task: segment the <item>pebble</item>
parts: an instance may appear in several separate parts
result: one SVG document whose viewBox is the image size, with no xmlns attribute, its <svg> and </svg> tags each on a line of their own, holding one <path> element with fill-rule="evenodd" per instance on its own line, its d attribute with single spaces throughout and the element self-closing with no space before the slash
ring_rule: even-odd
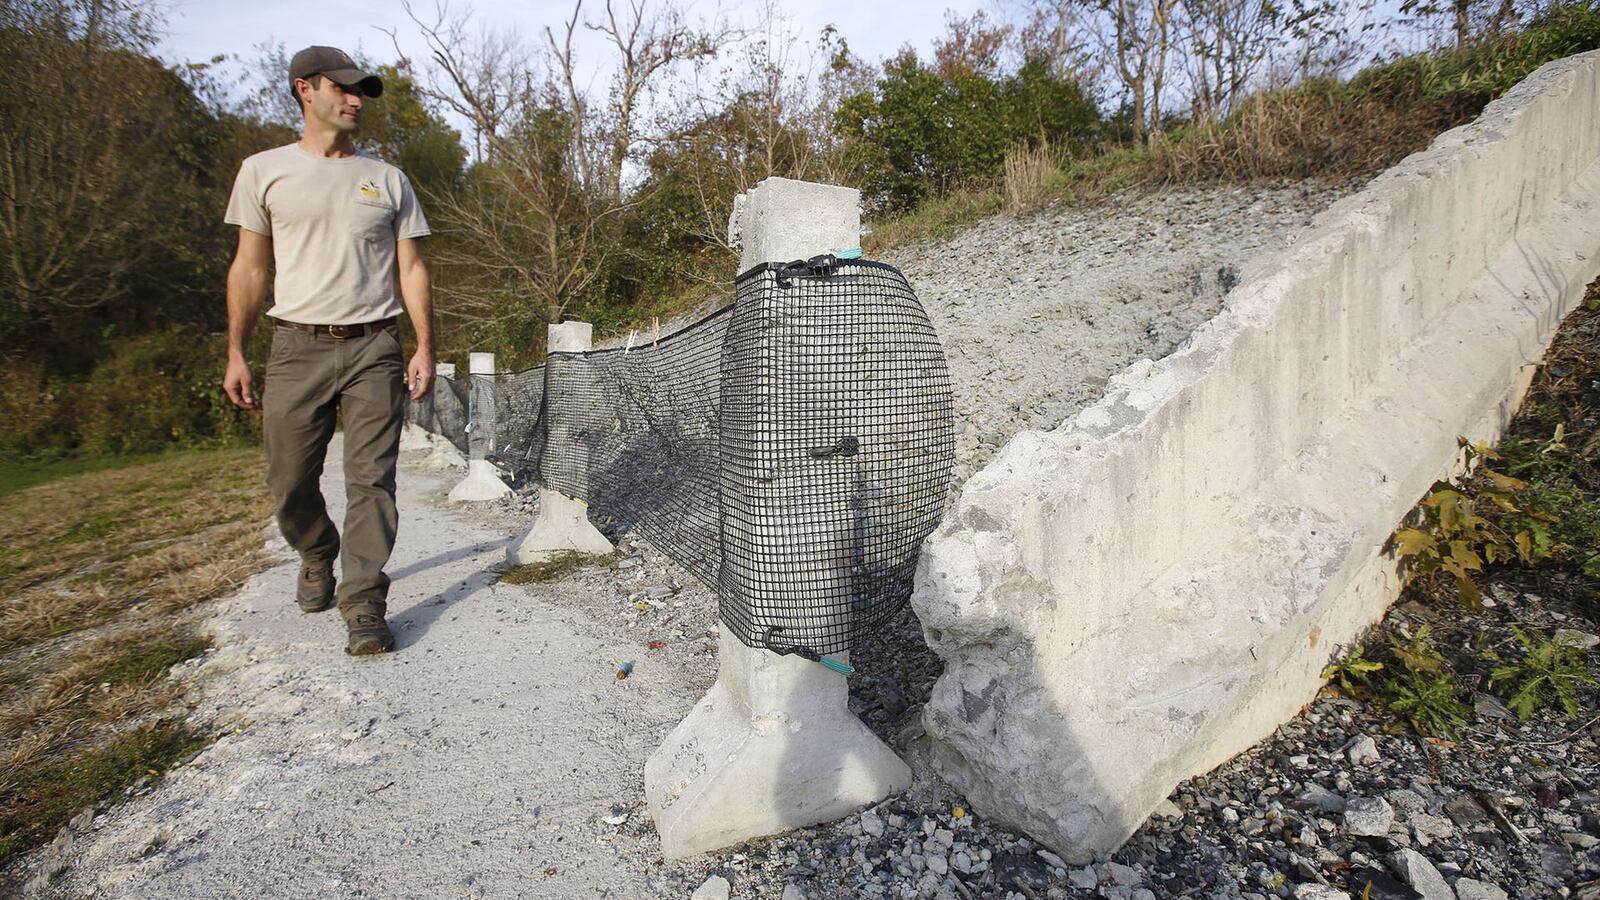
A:
<svg viewBox="0 0 1600 900">
<path fill-rule="evenodd" d="M 797 885 L 791 882 L 786 885 L 781 896 L 781 900 L 808 900 L 805 892 Z"/>
<path fill-rule="evenodd" d="M 1351 834 L 1365 836 L 1386 836 L 1394 819 L 1394 810 L 1384 798 L 1353 797 L 1348 800 L 1344 814 L 1345 829 Z"/>
<path fill-rule="evenodd" d="M 1108 862 L 1105 867 L 1106 874 L 1114 884 L 1124 886 L 1134 886 L 1140 884 L 1143 879 L 1138 871 L 1126 865 L 1114 862 Z"/>
<path fill-rule="evenodd" d="M 862 813 L 860 817 L 861 830 L 866 834 L 873 837 L 880 837 L 885 833 L 886 825 L 883 819 L 875 812 L 870 809 Z"/>
<path fill-rule="evenodd" d="M 1458 900 L 1509 900 L 1507 892 L 1495 884 L 1464 877 L 1457 880 L 1454 887 Z"/>
<path fill-rule="evenodd" d="M 1326 812 L 1337 813 L 1343 813 L 1346 806 L 1346 799 L 1316 783 L 1310 783 L 1303 792 L 1299 794 L 1297 799 L 1302 803 Z"/>
<path fill-rule="evenodd" d="M 1423 896 L 1423 900 L 1456 900 L 1455 893 L 1437 869 L 1426 857 L 1412 849 L 1402 849 L 1390 855 L 1387 859 L 1390 867 L 1399 878 Z"/>
<path fill-rule="evenodd" d="M 1346 750 L 1346 755 L 1351 765 L 1359 767 L 1382 761 L 1375 740 L 1367 735 L 1361 735 L 1354 740 Z"/>
<path fill-rule="evenodd" d="M 1080 890 L 1093 891 L 1099 886 L 1099 878 L 1091 867 L 1084 867 L 1069 870 L 1068 878 L 1072 886 Z"/>
<path fill-rule="evenodd" d="M 1315 882 L 1296 884 L 1293 894 L 1296 900 L 1350 900 L 1349 895 L 1345 892 L 1325 884 Z"/>
<path fill-rule="evenodd" d="M 719 875 L 712 875 L 703 882 L 691 895 L 691 900 L 729 900 L 731 892 L 731 885 L 727 879 Z"/>
</svg>

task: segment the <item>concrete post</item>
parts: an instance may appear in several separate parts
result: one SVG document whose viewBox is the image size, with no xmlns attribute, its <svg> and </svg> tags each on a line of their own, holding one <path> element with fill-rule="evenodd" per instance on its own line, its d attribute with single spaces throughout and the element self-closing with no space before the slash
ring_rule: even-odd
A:
<svg viewBox="0 0 1600 900">
<path fill-rule="evenodd" d="M 466 461 L 449 440 L 438 434 L 430 434 L 433 451 L 422 463 L 425 468 L 436 469 L 456 468 L 466 465 Z M 441 382 L 446 378 L 454 378 L 456 374 L 456 366 L 452 363 L 437 363 L 436 368 L 436 381 L 434 390 L 449 390 Z M 429 400 L 431 406 L 433 402 L 431 394 Z"/>
<path fill-rule="evenodd" d="M 678 858 L 837 818 L 910 786 L 910 769 L 848 710 L 846 678 L 813 661 L 746 647 L 725 626 L 719 625 L 719 671 L 715 685 L 647 762 L 645 769 L 646 800 L 668 858 Z M 766 261 L 786 261 L 854 248 L 859 240 L 859 192 L 852 189 L 770 177 L 736 200 L 729 240 L 741 250 L 740 272 Z"/>
<path fill-rule="evenodd" d="M 614 547 L 587 519 L 587 503 L 552 489 L 541 486 L 539 515 L 526 531 L 507 546 L 507 559 L 514 565 L 526 565 L 547 561 L 560 553 L 573 552 L 595 555 L 612 553 Z M 592 349 L 592 324 L 570 321 L 547 326 L 548 345 L 550 352 L 583 353 Z M 566 440 L 563 434 L 552 433 L 550 439 L 557 442 Z M 545 402 L 550 403 L 552 398 L 546 395 Z"/>
<path fill-rule="evenodd" d="M 465 478 L 450 491 L 448 498 L 450 502 L 482 502 L 497 499 L 512 492 L 486 457 L 491 442 L 495 424 L 495 409 L 493 389 L 494 365 L 494 353 L 470 353 L 469 358 L 469 376 L 471 380 L 472 411 L 468 426 L 468 472 Z"/>
</svg>

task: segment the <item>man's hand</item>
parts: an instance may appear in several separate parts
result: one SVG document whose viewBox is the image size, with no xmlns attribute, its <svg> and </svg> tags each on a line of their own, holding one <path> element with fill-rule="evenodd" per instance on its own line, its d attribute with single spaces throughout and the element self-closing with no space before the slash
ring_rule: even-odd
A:
<svg viewBox="0 0 1600 900">
<path fill-rule="evenodd" d="M 412 357 L 408 366 L 407 383 L 411 390 L 410 398 L 416 400 L 425 396 L 432 390 L 435 379 L 435 362 L 432 353 L 419 349 Z"/>
<path fill-rule="evenodd" d="M 239 408 L 246 409 L 260 410 L 261 406 L 254 396 L 252 388 L 252 376 L 248 363 L 242 358 L 230 358 L 223 383 L 224 389 L 230 400 Z"/>
</svg>

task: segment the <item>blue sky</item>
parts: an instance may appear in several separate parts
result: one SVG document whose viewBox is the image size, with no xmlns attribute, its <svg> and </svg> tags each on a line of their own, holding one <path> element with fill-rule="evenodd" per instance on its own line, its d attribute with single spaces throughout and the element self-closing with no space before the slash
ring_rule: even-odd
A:
<svg viewBox="0 0 1600 900">
<path fill-rule="evenodd" d="M 282 41 L 290 52 L 311 44 L 329 44 L 385 61 L 394 57 L 389 36 L 378 29 L 396 29 L 402 50 L 419 61 L 425 56 L 422 38 L 405 13 L 400 0 L 281 0 L 277 2 L 245 2 L 241 0 L 168 0 L 167 36 L 159 50 L 168 63 L 205 60 L 219 53 L 253 59 L 255 46 L 266 41 Z M 944 9 L 953 9 L 963 14 L 991 5 L 970 0 L 953 0 L 932 4 L 910 0 L 811 0 L 778 0 L 777 5 L 798 33 L 810 40 L 829 22 L 837 26 L 858 54 L 868 59 L 881 58 L 908 42 L 924 52 L 944 27 Z M 541 39 L 544 26 L 559 26 L 572 9 L 567 0 L 478 0 L 469 4 L 456 0 L 449 5 L 452 11 L 472 9 L 475 21 L 498 28 L 517 28 L 531 41 Z M 754 18 L 754 2 L 723 3 L 721 16 L 715 3 L 701 1 L 690 7 L 691 13 L 703 19 Z M 604 0 L 587 0 L 584 11 L 592 16 L 604 10 Z M 435 0 L 416 0 L 418 11 L 433 12 Z"/>
</svg>

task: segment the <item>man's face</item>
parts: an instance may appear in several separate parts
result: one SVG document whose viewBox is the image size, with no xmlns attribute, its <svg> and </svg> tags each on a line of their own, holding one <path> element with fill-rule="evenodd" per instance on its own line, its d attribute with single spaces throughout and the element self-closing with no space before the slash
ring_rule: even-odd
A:
<svg viewBox="0 0 1600 900">
<path fill-rule="evenodd" d="M 299 79 L 295 80 L 297 89 L 305 100 L 305 115 L 308 120 L 315 119 L 336 132 L 354 132 L 359 128 L 364 100 L 359 88 L 342 86 L 324 76 L 315 79 L 315 83 Z"/>
</svg>

